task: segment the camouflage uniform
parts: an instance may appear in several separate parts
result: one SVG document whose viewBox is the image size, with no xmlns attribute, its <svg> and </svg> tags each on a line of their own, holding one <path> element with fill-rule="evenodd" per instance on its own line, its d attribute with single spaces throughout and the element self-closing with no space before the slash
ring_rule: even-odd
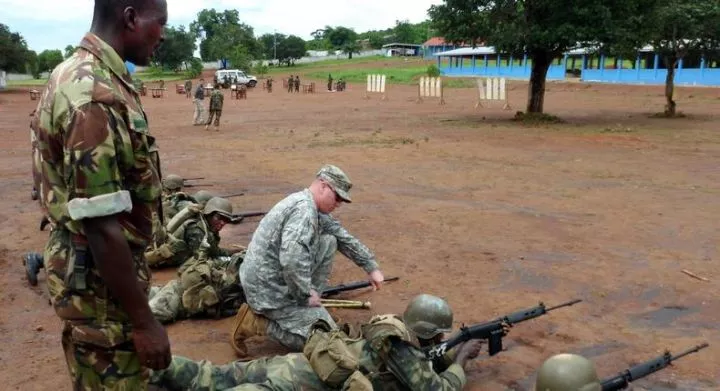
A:
<svg viewBox="0 0 720 391">
<path fill-rule="evenodd" d="M 112 215 L 116 216 L 130 247 L 139 285 L 147 291 L 151 274 L 143 254 L 152 236 L 152 211 L 158 207 L 161 190 L 155 139 L 149 134 L 146 116 L 123 61 L 113 49 L 94 34 L 87 33 L 81 42 L 77 51 L 53 70 L 37 112 L 36 131 L 42 162 L 42 200 L 56 228 L 52 231 L 44 253 L 48 290 L 56 313 L 63 321 L 62 344 L 75 389 L 142 389 L 146 387 L 148 371 L 139 361 L 132 339 L 132 328 L 128 315 L 108 290 L 92 260 L 81 219 Z"/>
<path fill-rule="evenodd" d="M 251 361 L 235 361 L 225 365 L 217 366 L 207 361 L 197 362 L 175 355 L 169 369 L 152 372 L 150 383 L 171 390 L 274 390 L 278 391 L 311 390 L 338 390 L 325 384 L 313 369 L 305 354 L 293 353 L 283 356 L 270 357 Z M 452 391 L 464 389 L 466 378 L 463 368 L 457 364 L 451 365 L 438 374 L 433 368 L 432 364 L 418 347 L 407 332 L 404 338 L 392 333 L 388 336 L 383 329 L 376 329 L 366 333 L 364 328 L 365 341 L 361 340 L 358 348 L 360 372 L 366 374 L 374 390 L 383 391 L 427 390 L 436 391 Z"/>
<path fill-rule="evenodd" d="M 193 197 L 184 192 L 178 191 L 168 194 L 164 195 L 162 198 L 163 212 L 164 220 L 166 224 L 176 215 L 182 210 L 186 207 L 192 204 L 196 203 Z"/>
<path fill-rule="evenodd" d="M 240 277 L 248 304 L 254 312 L 269 318 L 267 334 L 292 349 L 300 350 L 305 342 L 311 325 L 321 319 L 334 326 L 332 318 L 324 307 L 307 307 L 311 289 L 321 292 L 325 288 L 331 271 L 334 253 L 338 250 L 368 273 L 378 268 L 374 254 L 363 244 L 344 229 L 331 215 L 319 213 L 309 188 L 289 196 L 273 207 L 259 224 L 248 247 L 247 254 L 240 270 Z"/>
<path fill-rule="evenodd" d="M 198 83 L 198 85 L 195 91 L 194 96 L 193 102 L 195 106 L 193 121 L 193 125 L 199 125 L 203 124 L 203 114 L 204 110 L 202 101 L 203 102 L 205 95 L 204 87 L 202 83 Z"/>
<path fill-rule="evenodd" d="M 223 105 L 224 101 L 224 94 L 217 88 L 212 91 L 210 98 L 209 109 L 209 114 L 208 119 L 206 123 L 206 130 L 213 121 L 214 116 L 214 124 L 215 130 L 218 130 L 220 118 L 222 114 Z"/>
<path fill-rule="evenodd" d="M 191 98 L 192 96 L 192 82 L 191 80 L 187 80 L 184 85 L 186 96 L 186 98 Z"/>
<path fill-rule="evenodd" d="M 155 317 L 163 323 L 169 323 L 177 319 L 200 315 L 230 316 L 236 312 L 238 308 L 244 301 L 238 275 L 239 266 L 244 256 L 243 252 L 233 253 L 219 247 L 220 235 L 211 229 L 204 213 L 198 212 L 196 216 L 187 220 L 169 235 L 171 256 L 165 259 L 158 257 L 159 261 L 176 265 L 182 264 L 178 272 L 179 279 L 171 281 L 152 295 L 149 305 Z"/>
<path fill-rule="evenodd" d="M 299 76 L 296 75 L 295 78 L 294 84 L 294 88 L 295 92 L 299 92 L 300 86 L 300 81 Z"/>
</svg>

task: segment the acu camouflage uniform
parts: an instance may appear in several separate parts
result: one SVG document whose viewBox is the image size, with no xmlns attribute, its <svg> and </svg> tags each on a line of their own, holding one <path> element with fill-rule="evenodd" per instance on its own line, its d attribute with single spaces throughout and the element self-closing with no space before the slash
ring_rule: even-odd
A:
<svg viewBox="0 0 720 391">
<path fill-rule="evenodd" d="M 172 233 L 168 234 L 171 256 L 154 265 L 181 265 L 178 271 L 179 278 L 171 281 L 160 289 L 152 292 L 149 304 L 152 312 L 156 318 L 163 323 L 170 323 L 176 320 L 200 315 L 213 316 L 232 316 L 244 301 L 238 275 L 239 265 L 243 260 L 244 252 L 233 253 L 229 250 L 219 248 L 220 235 L 212 230 L 202 212 L 198 211 L 194 217 L 187 220 Z M 194 205 L 187 208 L 198 208 Z"/>
<path fill-rule="evenodd" d="M 149 285 L 150 271 L 143 255 L 152 235 L 152 213 L 159 205 L 160 188 L 159 163 L 155 139 L 149 134 L 146 116 L 123 61 L 111 47 L 93 34 L 87 33 L 81 42 L 77 51 L 54 70 L 38 107 L 34 124 L 41 156 L 41 199 L 56 227 L 51 234 L 44 253 L 48 288 L 54 309 L 63 322 L 62 343 L 72 380 L 76 389 L 142 389 L 146 387 L 148 371 L 140 363 L 132 341 L 132 329 L 128 315 L 110 293 L 93 262 L 82 223 L 82 219 L 115 215 L 130 246 L 139 285 L 146 291 Z"/>
<path fill-rule="evenodd" d="M 323 320 L 332 326 L 336 325 L 329 314 L 323 307 L 307 307 L 311 289 L 321 293 L 326 286 L 331 272 L 334 254 L 339 251 L 369 273 L 378 267 L 373 252 L 342 227 L 340 223 L 329 214 L 319 213 L 309 188 L 289 196 L 274 206 L 261 221 L 253 236 L 243 263 L 240 268 L 240 278 L 248 304 L 254 312 L 265 316 L 269 321 L 267 332 L 269 336 L 294 350 L 301 350 L 309 334 L 311 326 L 318 320 Z"/>
<path fill-rule="evenodd" d="M 211 92 L 209 107 L 209 114 L 208 119 L 206 123 L 206 127 L 213 123 L 213 116 L 214 118 L 214 126 L 217 130 L 219 126 L 219 123 L 222 112 L 224 100 L 224 94 L 218 89 L 216 89 Z"/>
<path fill-rule="evenodd" d="M 453 364 L 442 370 L 434 370 L 431 363 L 417 346 L 399 318 L 393 315 L 376 316 L 366 325 L 362 326 L 362 336 L 347 346 L 357 354 L 359 370 L 369 382 L 374 391 L 459 391 L 466 385 L 465 372 L 459 364 Z M 289 355 L 264 358 L 251 361 L 237 361 L 224 365 L 217 366 L 207 361 L 196 362 L 181 356 L 174 356 L 170 367 L 165 370 L 152 372 L 150 383 L 171 390 L 225 390 L 328 391 L 341 389 L 326 384 L 316 372 L 304 353 L 294 353 Z M 341 388 L 350 390 L 371 388 L 364 388 Z"/>
</svg>

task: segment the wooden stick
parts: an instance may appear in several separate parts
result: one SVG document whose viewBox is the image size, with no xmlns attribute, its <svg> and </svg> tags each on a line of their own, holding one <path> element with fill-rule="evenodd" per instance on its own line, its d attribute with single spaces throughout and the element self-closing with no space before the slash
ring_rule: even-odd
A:
<svg viewBox="0 0 720 391">
<path fill-rule="evenodd" d="M 359 309 L 371 309 L 371 302 L 355 302 L 345 303 L 331 302 L 329 303 L 322 303 L 323 307 L 328 308 L 338 308 Z"/>
<path fill-rule="evenodd" d="M 691 277 L 705 282 L 709 282 L 710 280 L 704 277 L 699 276 L 685 269 L 683 269 L 682 272 L 687 275 Z"/>
</svg>

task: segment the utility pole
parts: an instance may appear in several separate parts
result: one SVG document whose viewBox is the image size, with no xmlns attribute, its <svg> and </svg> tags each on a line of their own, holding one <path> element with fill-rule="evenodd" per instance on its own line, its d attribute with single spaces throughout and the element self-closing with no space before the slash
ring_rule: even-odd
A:
<svg viewBox="0 0 720 391">
<path fill-rule="evenodd" d="M 276 39 L 277 37 L 277 30 L 274 30 L 274 46 L 273 44 L 274 52 L 274 61 L 277 61 L 277 49 L 276 51 L 277 45 Z"/>
</svg>

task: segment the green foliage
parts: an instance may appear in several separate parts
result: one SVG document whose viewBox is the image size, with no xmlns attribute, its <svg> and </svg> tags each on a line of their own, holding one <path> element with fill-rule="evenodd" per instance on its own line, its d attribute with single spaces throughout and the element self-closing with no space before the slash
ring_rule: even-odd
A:
<svg viewBox="0 0 720 391">
<path fill-rule="evenodd" d="M 39 73 L 46 72 L 50 72 L 58 65 L 64 60 L 62 52 L 59 50 L 46 50 L 37 55 L 37 70 Z"/>
<path fill-rule="evenodd" d="M 251 65 L 253 60 L 252 56 L 244 46 L 237 46 L 229 50 L 229 54 L 227 57 L 229 60 L 232 68 L 247 71 L 251 69 Z"/>
<path fill-rule="evenodd" d="M 436 64 L 429 64 L 426 71 L 427 76 L 432 77 L 439 77 L 440 75 L 440 70 L 437 66 Z"/>
<path fill-rule="evenodd" d="M 184 26 L 175 27 L 167 26 L 165 29 L 165 40 L 155 53 L 154 57 L 154 61 L 158 63 L 167 70 L 178 70 L 184 62 L 189 61 L 193 58 L 193 53 L 195 50 L 195 37 L 190 31 L 186 31 Z"/>
<path fill-rule="evenodd" d="M 36 52 L 32 50 L 28 50 L 26 56 L 26 60 L 27 60 L 24 72 L 31 74 L 35 79 L 40 79 L 40 72 L 38 68 L 38 61 L 37 57 L 38 57 Z"/>
<path fill-rule="evenodd" d="M 200 53 L 203 60 L 212 61 L 223 59 L 230 59 L 233 55 L 237 55 L 237 47 L 242 47 L 248 55 L 254 58 L 262 56 L 262 49 L 255 37 L 253 27 L 240 22 L 238 10 L 226 10 L 220 13 L 214 9 L 203 9 L 198 15 L 197 20 L 191 23 L 190 30 L 195 37 L 202 40 L 200 44 Z"/>
<path fill-rule="evenodd" d="M 268 65 L 264 64 L 265 63 L 259 62 L 255 67 L 253 71 L 258 78 L 262 78 L 268 73 L 269 69 Z"/>
<path fill-rule="evenodd" d="M 188 77 L 192 79 L 196 78 L 200 76 L 203 70 L 203 64 L 201 59 L 196 57 L 193 57 L 189 62 L 189 67 L 186 73 Z"/>
<path fill-rule="evenodd" d="M 67 45 L 64 50 L 64 58 L 66 59 L 72 56 L 74 53 L 76 49 L 76 47 L 72 45 Z"/>
<path fill-rule="evenodd" d="M 26 63 L 30 60 L 27 45 L 23 37 L 18 33 L 11 32 L 7 26 L 0 23 L 0 70 L 4 70 L 10 72 L 24 72 L 26 69 Z"/>
</svg>

